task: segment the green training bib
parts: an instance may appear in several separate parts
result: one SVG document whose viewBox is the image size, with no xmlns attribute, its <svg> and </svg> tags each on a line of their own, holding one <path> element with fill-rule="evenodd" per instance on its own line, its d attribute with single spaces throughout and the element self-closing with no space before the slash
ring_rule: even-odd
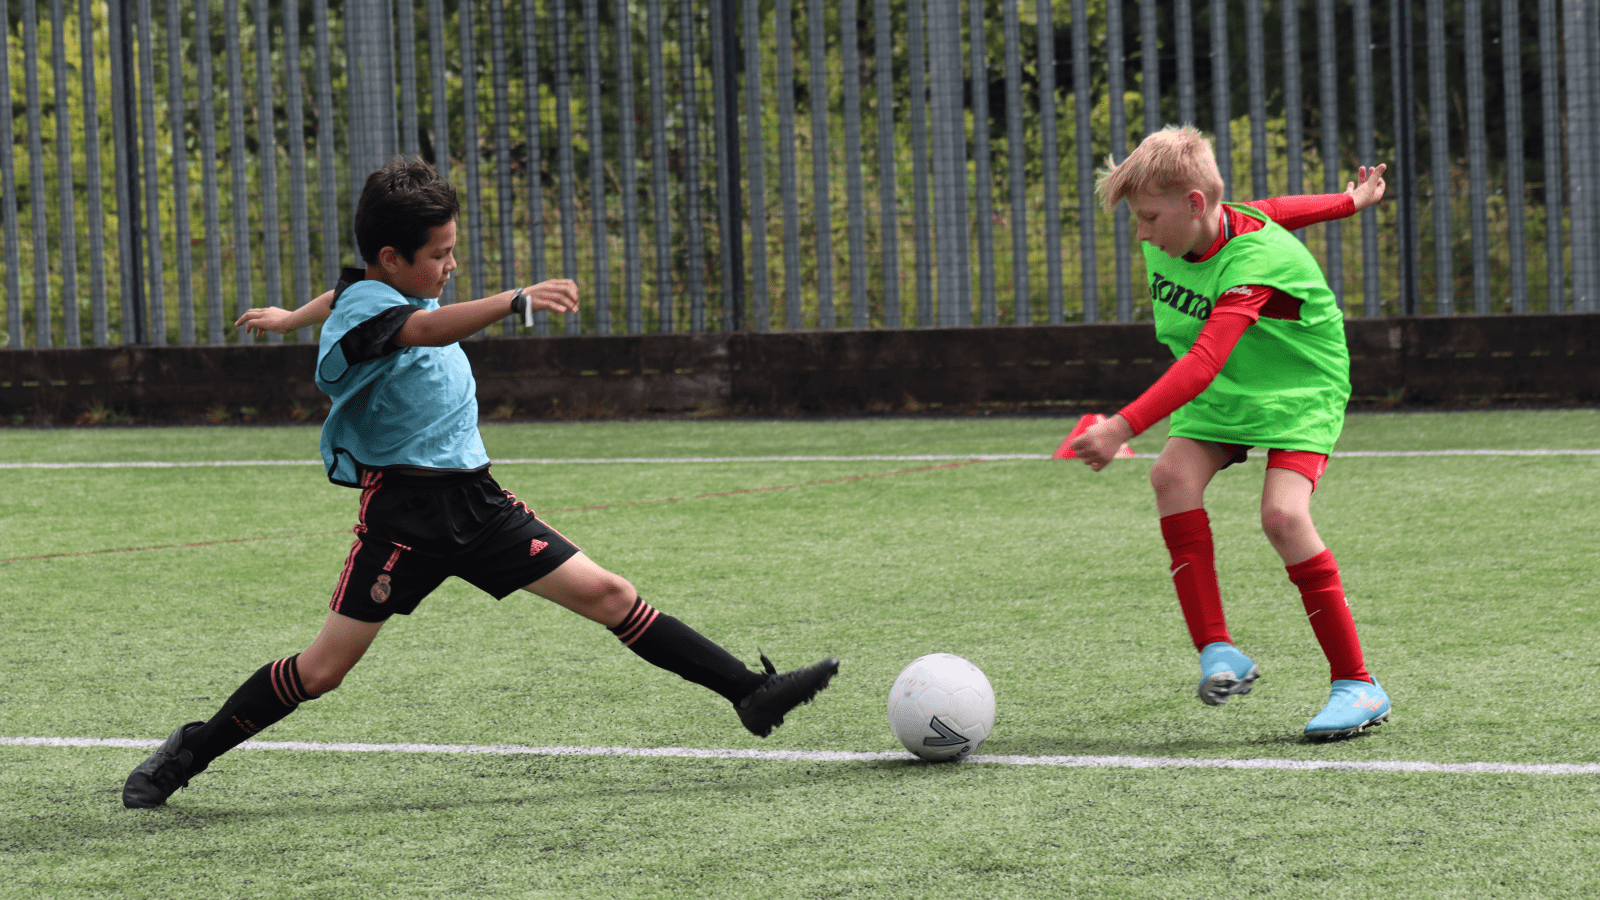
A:
<svg viewBox="0 0 1600 900">
<path fill-rule="evenodd" d="M 1342 314 L 1316 260 L 1298 239 L 1254 208 L 1229 205 L 1233 209 L 1267 223 L 1261 230 L 1233 236 L 1215 256 L 1198 263 L 1173 258 L 1146 242 L 1144 246 L 1157 336 L 1179 358 L 1191 348 L 1219 298 L 1230 288 L 1254 285 L 1270 286 L 1302 301 L 1299 320 L 1262 318 L 1246 330 L 1210 387 L 1171 415 L 1171 436 L 1251 446 L 1330 453 L 1340 433 L 1350 392 L 1349 361 Z"/>
</svg>

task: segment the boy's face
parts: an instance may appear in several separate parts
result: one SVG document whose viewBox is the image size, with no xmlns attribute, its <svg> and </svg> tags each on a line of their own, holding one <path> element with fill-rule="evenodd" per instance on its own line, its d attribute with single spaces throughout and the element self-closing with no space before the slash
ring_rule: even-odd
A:
<svg viewBox="0 0 1600 900">
<path fill-rule="evenodd" d="M 1186 192 L 1142 193 L 1129 196 L 1128 203 L 1137 224 L 1137 236 L 1140 241 L 1151 243 L 1170 257 L 1181 258 L 1190 253 L 1208 249 L 1197 245 L 1203 242 L 1206 205 L 1204 196 L 1198 189 Z"/>
<path fill-rule="evenodd" d="M 380 254 L 380 263 L 386 274 L 385 282 L 406 296 L 427 299 L 439 298 L 452 272 L 458 267 L 453 255 L 457 232 L 455 219 L 430 229 L 428 241 L 413 254 L 413 260 L 409 263 L 393 247 L 385 247 Z"/>
</svg>

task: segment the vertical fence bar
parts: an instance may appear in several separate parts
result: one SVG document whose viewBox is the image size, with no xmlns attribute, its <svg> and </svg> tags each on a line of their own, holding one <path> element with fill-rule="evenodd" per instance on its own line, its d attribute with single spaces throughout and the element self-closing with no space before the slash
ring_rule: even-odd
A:
<svg viewBox="0 0 1600 900">
<path fill-rule="evenodd" d="M 100 126 L 97 91 L 95 40 L 95 29 L 80 26 L 80 72 L 83 95 L 85 162 L 86 185 L 96 186 L 86 191 L 89 238 L 89 272 L 92 314 L 92 342 L 94 346 L 106 346 L 108 342 L 107 291 L 105 264 L 104 214 L 102 192 L 99 187 L 102 183 L 99 134 Z M 79 0 L 79 23 L 93 22 L 92 0 Z"/>
<path fill-rule="evenodd" d="M 1052 0 L 1037 0 L 1036 42 L 1039 100 L 1040 160 L 1043 185 L 1043 206 L 1041 213 L 1044 227 L 1046 270 L 1046 316 L 1050 325 L 1064 322 L 1064 291 L 1061 246 L 1061 209 L 1057 122 L 1055 35 Z M 1073 52 L 1075 66 L 1078 58 L 1087 56 L 1086 36 L 1083 47 L 1078 44 L 1077 22 L 1086 21 L 1085 0 L 1073 0 L 1074 35 Z M 1081 143 L 1085 136 L 1080 132 L 1078 138 Z M 1080 220 L 1080 229 L 1088 226 Z"/>
<path fill-rule="evenodd" d="M 609 334 L 611 330 L 608 229 L 605 183 L 604 147 L 598 18 L 598 0 L 584 0 L 586 115 L 588 130 L 589 183 L 594 284 L 595 334 Z M 569 333 L 577 333 L 576 319 L 569 321 Z"/>
<path fill-rule="evenodd" d="M 958 257 L 966 257 L 967 245 L 958 238 L 967 224 L 959 213 L 958 193 L 964 201 L 966 190 L 965 165 L 957 165 L 954 144 L 965 130 L 955 124 L 959 99 L 952 102 L 952 83 L 961 83 L 959 40 L 951 41 L 952 27 L 959 36 L 959 8 L 956 4 L 934 4 L 928 6 L 930 117 L 933 158 L 935 233 L 937 248 L 937 299 L 936 322 L 943 327 L 956 326 L 970 290 L 961 276 L 962 264 Z"/>
<path fill-rule="evenodd" d="M 137 85 L 132 75 L 132 26 L 127 20 L 126 0 L 116 0 L 107 3 L 109 33 L 111 37 L 111 73 L 113 121 L 114 174 L 117 205 L 121 310 L 121 334 L 124 345 L 144 342 L 143 321 L 142 250 L 138 226 L 137 175 L 137 139 L 134 135 L 133 108 L 136 102 Z M 12 142 L 6 139 L 3 152 L 10 153 Z M 5 126 L 9 134 L 11 117 L 0 117 L 7 119 Z"/>
<path fill-rule="evenodd" d="M 1527 245 L 1525 215 L 1525 205 L 1528 201 L 1524 161 L 1524 119 L 1522 107 L 1522 59 L 1519 3 L 1501 2 L 1501 46 L 1503 89 L 1505 100 L 1505 126 L 1504 130 L 1506 170 L 1507 223 L 1509 250 L 1509 285 L 1508 296 L 1511 313 L 1527 313 Z"/>
<path fill-rule="evenodd" d="M 1572 262 L 1572 312 L 1588 312 L 1596 298 L 1595 223 L 1591 208 L 1596 201 L 1597 164 L 1593 143 L 1595 139 L 1593 119 L 1595 115 L 1592 80 L 1595 76 L 1590 57 L 1594 50 L 1590 45 L 1594 12 L 1588 0 L 1565 0 L 1564 56 L 1566 68 L 1567 124 L 1570 167 L 1570 200 L 1568 209 L 1571 222 L 1570 251 Z"/>
<path fill-rule="evenodd" d="M 335 286 L 341 267 L 339 240 L 339 216 L 335 154 L 336 131 L 331 88 L 331 68 L 329 26 L 327 14 L 327 0 L 313 0 L 313 31 L 316 83 L 317 127 L 316 132 L 321 220 L 321 242 L 323 261 L 323 282 L 318 286 L 330 290 Z M 449 285 L 440 302 L 447 302 Z"/>
<path fill-rule="evenodd" d="M 618 82 L 617 89 L 621 188 L 623 216 L 625 317 L 628 334 L 637 334 L 643 331 L 641 255 L 640 248 L 635 127 L 634 88 L 631 43 L 631 25 L 628 0 L 616 0 L 614 17 L 616 66 Z"/>
<path fill-rule="evenodd" d="M 1319 58 L 1320 128 L 1324 193 L 1337 193 L 1340 189 L 1340 173 L 1337 48 L 1341 40 L 1336 28 L 1333 0 L 1317 0 Z M 1324 263 L 1329 286 L 1335 297 L 1336 306 L 1342 311 L 1345 307 L 1343 269 L 1343 222 L 1337 218 L 1325 223 L 1326 253 Z"/>
<path fill-rule="evenodd" d="M 399 142 L 400 152 L 407 156 L 416 156 L 420 148 L 419 115 L 418 110 L 416 60 L 415 8 L 412 0 L 396 0 L 396 15 L 400 97 Z M 288 6 L 297 5 L 296 0 L 289 0 Z"/>
<path fill-rule="evenodd" d="M 271 61 L 269 0 L 254 0 L 256 54 L 258 139 L 260 148 L 259 161 L 264 257 L 265 305 L 277 307 L 283 305 L 281 281 L 280 243 L 276 173 L 276 152 L 274 104 Z M 284 336 L 272 332 L 268 337 L 269 343 L 281 343 Z"/>
<path fill-rule="evenodd" d="M 145 207 L 149 237 L 147 244 L 149 284 L 147 322 L 147 342 L 156 345 L 165 345 L 167 336 L 165 303 L 163 233 L 160 214 L 160 177 L 155 114 L 155 97 L 157 90 L 154 69 L 154 43 L 150 0 L 139 0 L 138 9 L 140 53 L 139 58 L 145 189 L 148 201 Z"/>
<path fill-rule="evenodd" d="M 1465 0 L 1463 12 L 1466 67 L 1469 178 L 1468 185 L 1473 268 L 1473 311 L 1481 315 L 1491 311 L 1490 267 L 1493 253 L 1490 245 L 1486 194 L 1488 186 L 1487 137 L 1483 111 L 1485 102 L 1482 9 L 1481 0 Z"/>
<path fill-rule="evenodd" d="M 1195 124 L 1196 114 L 1194 48 L 1194 34 L 1192 0 L 1178 0 L 1175 9 L 1175 25 L 1177 56 L 1179 124 Z"/>
<path fill-rule="evenodd" d="M 304 80 L 301 62 L 298 3 L 290 2 L 283 6 L 283 56 L 285 64 L 286 143 L 288 152 L 290 176 L 290 256 L 292 269 L 290 291 L 296 309 L 317 296 L 311 289 L 310 265 L 309 213 L 306 189 L 305 120 L 302 97 Z M 309 325 L 297 330 L 297 341 L 304 342 L 312 341 L 316 330 Z M 410 0 L 402 0 L 406 13 L 410 12 Z"/>
<path fill-rule="evenodd" d="M 566 0 L 553 0 L 554 14 L 554 38 L 556 58 L 555 80 L 557 104 L 557 114 L 559 187 L 558 198 L 561 220 L 563 268 L 562 277 L 575 280 L 579 277 L 576 250 L 576 184 L 571 115 L 571 92 Z M 577 327 L 576 314 L 567 313 L 564 319 L 564 331 L 569 334 L 576 333 Z"/>
<path fill-rule="evenodd" d="M 980 324 L 993 326 L 997 321 L 993 225 L 993 183 L 989 134 L 987 43 L 984 24 L 984 11 L 982 2 L 971 2 L 969 6 L 968 34 L 970 47 L 975 169 L 975 216 L 978 234 Z"/>
<path fill-rule="evenodd" d="M 1011 268 L 1014 324 L 1023 325 L 1030 321 L 1028 252 L 1026 221 L 1026 169 L 1021 92 L 1020 32 L 1017 0 L 1003 0 L 1003 24 L 1006 83 L 1007 162 L 1010 214 L 1011 246 Z"/>
<path fill-rule="evenodd" d="M 924 59 L 925 33 L 923 22 L 924 0 L 907 0 L 907 34 L 909 41 L 909 81 L 911 112 L 911 147 L 913 167 L 914 215 L 914 242 L 916 250 L 917 296 L 917 325 L 924 327 L 933 325 L 932 273 L 932 240 L 928 201 L 928 174 L 926 117 L 927 101 L 925 78 L 927 70 Z"/>
<path fill-rule="evenodd" d="M 1247 81 L 1251 142 L 1251 162 L 1252 196 L 1259 198 L 1268 196 L 1267 176 L 1268 160 L 1266 130 L 1264 19 L 1262 0 L 1246 0 L 1246 37 Z"/>
<path fill-rule="evenodd" d="M 538 36 L 535 0 L 522 0 L 521 32 L 523 60 L 523 95 L 528 178 L 530 283 L 540 283 L 546 279 L 543 189 L 543 161 L 541 127 L 541 106 L 539 97 Z M 534 316 L 534 332 L 540 336 L 548 335 L 549 317 L 545 310 L 537 310 Z M 664 310 L 670 310 L 671 299 L 670 291 L 663 290 L 660 300 Z"/>
<path fill-rule="evenodd" d="M 1304 193 L 1304 133 L 1304 106 L 1302 90 L 1298 0 L 1282 0 L 1283 83 L 1286 150 L 1286 194 L 1293 196 Z M 1294 232 L 1303 242 L 1305 238 L 1304 228 Z"/>
<path fill-rule="evenodd" d="M 747 218 L 750 226 L 750 268 L 751 278 L 749 308 L 754 329 L 760 331 L 770 330 L 766 235 L 766 191 L 765 186 L 763 93 L 760 66 L 762 54 L 758 0 L 745 0 L 743 5 L 744 83 L 746 114 L 749 193 Z M 815 107 L 816 98 L 813 92 L 813 121 L 817 119 Z"/>
<path fill-rule="evenodd" d="M 1390 0 L 1391 77 L 1393 93 L 1394 129 L 1396 148 L 1396 232 L 1398 237 L 1397 270 L 1400 315 L 1415 315 L 1420 313 L 1419 263 L 1418 254 L 1419 241 L 1416 205 L 1417 170 L 1414 127 L 1415 101 L 1413 85 L 1414 55 L 1411 45 L 1411 0 Z"/>
<path fill-rule="evenodd" d="M 166 0 L 165 15 L 167 57 L 168 106 L 173 153 L 173 222 L 175 261 L 177 277 L 179 326 L 177 339 L 181 345 L 193 344 L 195 339 L 195 322 L 192 292 L 192 270 L 188 186 L 188 157 L 185 128 L 178 124 L 186 121 L 183 76 L 184 67 L 181 46 L 181 12 L 177 0 Z M 71 232 L 64 230 L 64 238 Z"/>
<path fill-rule="evenodd" d="M 1587 117 L 1588 130 L 1582 141 L 1588 160 L 1587 194 L 1583 207 L 1588 217 L 1589 239 L 1579 250 L 1587 261 L 1589 278 L 1585 306 L 1575 311 L 1590 312 L 1600 311 L 1600 211 L 1594 207 L 1600 196 L 1600 139 L 1600 0 L 1588 0 L 1584 7 L 1584 27 L 1578 42 L 1587 49 L 1582 85 L 1589 102 Z"/>
<path fill-rule="evenodd" d="M 12 349 L 24 348 L 24 329 L 20 282 L 20 258 L 18 217 L 14 163 L 14 144 L 13 115 L 0 115 L 0 195 L 0 218 L 3 216 L 8 347 Z M 0 97 L 11 98 L 10 65 L 0 66 Z M 6 0 L 0 0 L 0 20 L 9 24 L 10 18 Z"/>
<path fill-rule="evenodd" d="M 429 63 L 432 92 L 430 110 L 433 123 L 432 143 L 434 167 L 442 178 L 449 179 L 451 136 L 447 98 L 447 63 L 445 57 L 445 25 L 442 0 L 428 0 L 429 46 L 430 58 Z M 455 284 L 453 280 L 447 283 L 440 297 L 441 305 L 455 302 Z M 563 277 L 574 277 L 569 270 Z"/>
<path fill-rule="evenodd" d="M 1127 125 L 1124 104 L 1124 38 L 1120 3 L 1112 2 L 1107 4 L 1107 81 L 1110 104 L 1110 154 L 1116 164 L 1121 164 L 1127 157 Z M 1121 202 L 1113 211 L 1114 241 L 1114 267 L 1116 290 L 1116 303 L 1118 322 L 1132 321 L 1131 261 L 1129 257 L 1130 238 L 1127 205 Z"/>
<path fill-rule="evenodd" d="M 1546 303 L 1548 312 L 1565 312 L 1563 212 L 1563 172 L 1561 148 L 1559 33 L 1557 18 L 1557 0 L 1541 0 L 1539 7 L 1539 41 L 1541 65 L 1541 96 L 1543 131 L 1542 179 L 1546 222 L 1545 240 L 1547 281 Z"/>
<path fill-rule="evenodd" d="M 666 136 L 665 78 L 663 45 L 664 35 L 662 0 L 647 0 L 647 34 L 648 76 L 650 84 L 650 110 L 653 228 L 656 270 L 655 287 L 657 298 L 657 331 L 671 332 L 672 283 L 668 173 L 668 154 Z"/>
<path fill-rule="evenodd" d="M 21 21 L 23 34 L 27 137 L 29 160 L 29 202 L 33 242 L 33 289 L 35 300 L 35 347 L 46 348 L 53 346 L 50 288 L 48 229 L 42 141 L 41 96 L 38 73 L 41 66 L 38 51 L 37 28 L 37 11 L 35 0 L 22 0 Z"/>
<path fill-rule="evenodd" d="M 252 283 L 247 170 L 242 69 L 237 0 L 225 0 L 224 4 L 229 130 L 230 139 L 228 153 L 230 165 L 232 206 L 230 210 L 234 236 L 233 259 L 235 278 L 235 316 L 241 315 L 251 307 Z M 251 339 L 240 333 L 240 343 L 247 342 Z"/>
<path fill-rule="evenodd" d="M 1355 0 L 1353 17 L 1355 48 L 1358 164 L 1371 167 L 1376 161 L 1375 137 L 1374 86 L 1372 50 L 1371 13 L 1369 0 Z M 1362 255 L 1364 314 L 1372 318 L 1383 313 L 1380 282 L 1381 266 L 1379 258 L 1377 208 L 1370 207 L 1361 213 Z"/>
<path fill-rule="evenodd" d="M 1233 187 L 1231 129 L 1231 99 L 1229 79 L 1229 58 L 1226 0 L 1210 0 L 1210 15 L 1211 33 L 1210 50 L 1215 152 L 1224 188 L 1224 199 L 1231 200 Z"/>
<path fill-rule="evenodd" d="M 1428 131 L 1431 155 L 1430 174 L 1432 185 L 1432 199 L 1436 313 L 1441 315 L 1454 313 L 1453 268 L 1451 241 L 1451 206 L 1452 182 L 1450 166 L 1448 116 L 1449 110 L 1444 0 L 1426 0 L 1427 47 L 1427 64 L 1429 87 Z"/>
<path fill-rule="evenodd" d="M 498 214 L 498 232 L 501 268 L 500 290 L 512 290 L 518 285 L 513 217 L 514 201 L 511 166 L 511 117 L 509 105 L 509 81 L 504 0 L 490 0 L 490 17 L 494 118 L 494 148 L 496 167 L 496 202 Z M 501 333 L 510 336 L 517 336 L 519 327 L 516 317 L 507 314 L 501 321 Z M 402 7 L 410 0 L 401 0 Z"/>
<path fill-rule="evenodd" d="M 818 328 L 829 329 L 835 327 L 832 260 L 831 187 L 828 154 L 828 89 L 826 79 L 825 14 L 822 0 L 810 0 L 807 11 L 809 71 L 808 93 L 810 120 L 812 131 L 812 195 L 814 211 Z M 755 14 L 752 8 L 756 0 L 746 0 L 747 35 L 752 31 Z M 752 81 L 747 73 L 747 94 L 754 94 Z M 751 141 L 756 141 L 756 132 L 752 126 Z M 747 55 L 747 72 L 752 69 Z M 751 114 L 754 118 L 756 107 L 752 105 Z M 747 54 L 753 54 L 754 48 L 747 48 Z M 752 217 L 752 231 L 757 226 Z"/>
<path fill-rule="evenodd" d="M 783 223 L 783 241 L 785 327 L 791 330 L 803 328 L 800 264 L 798 185 L 797 178 L 794 71 L 793 52 L 793 10 L 789 0 L 775 0 L 775 30 L 777 46 L 776 71 L 779 130 L 779 176 Z"/>
<path fill-rule="evenodd" d="M 54 115 L 56 130 L 56 156 L 61 244 L 61 268 L 63 307 L 63 345 L 69 347 L 81 346 L 81 339 L 78 304 L 76 231 L 69 94 L 65 53 L 65 18 L 62 0 L 50 0 Z M 98 139 L 91 133 L 86 133 L 86 141 Z"/>
<path fill-rule="evenodd" d="M 1072 11 L 1073 83 L 1075 115 L 1075 131 L 1080 269 L 1080 291 L 1082 298 L 1082 314 L 1084 323 L 1098 323 L 1100 319 L 1095 221 L 1094 172 L 1095 164 L 1092 135 L 1092 110 L 1088 29 L 1089 24 L 1084 0 L 1074 0 Z"/>
<path fill-rule="evenodd" d="M 849 268 L 852 328 L 866 328 L 869 324 L 869 312 L 866 293 L 865 215 L 864 211 L 861 139 L 859 32 L 859 11 L 857 0 L 840 0 L 841 49 L 847 203 L 847 237 L 850 255 Z M 979 113 L 979 121 L 984 121 L 987 115 Z"/>
<path fill-rule="evenodd" d="M 1160 130 L 1163 124 L 1161 109 L 1160 53 L 1159 38 L 1158 0 L 1140 0 L 1141 41 L 1140 46 L 1144 124 L 1144 130 L 1146 134 Z"/>
<path fill-rule="evenodd" d="M 467 202 L 468 279 L 471 299 L 489 295 L 491 283 L 488 277 L 484 233 L 487 228 L 483 215 L 482 186 L 480 167 L 482 151 L 478 123 L 477 54 L 476 45 L 475 0 L 463 0 L 458 7 L 458 26 L 460 37 L 464 172 Z M 488 333 L 484 328 L 475 337 L 484 337 Z"/>
<path fill-rule="evenodd" d="M 225 343 L 225 324 L 230 321 L 224 313 L 219 187 L 218 181 L 215 110 L 216 100 L 208 4 L 196 4 L 195 9 L 195 45 L 203 226 L 205 237 L 205 282 L 207 317 L 207 342 L 213 344 Z"/>
<path fill-rule="evenodd" d="M 737 98 L 728 96 L 732 79 L 728 76 L 735 61 L 726 58 L 728 46 L 724 37 L 726 8 L 739 0 L 710 0 L 708 20 L 712 64 L 714 143 L 718 220 L 718 258 L 722 304 L 729 308 L 733 299 L 735 276 L 735 260 L 743 236 L 735 237 L 736 207 L 731 195 L 738 189 L 737 178 L 730 176 L 730 168 L 736 154 L 730 151 L 730 143 L 736 141 L 737 113 L 733 106 Z M 705 310 L 693 318 L 695 332 L 706 331 Z"/>
<path fill-rule="evenodd" d="M 364 20 L 372 0 L 344 0 L 343 9 L 344 46 L 345 104 L 347 116 L 347 172 L 349 180 L 349 199 L 352 219 L 363 187 L 362 176 L 370 159 L 365 90 L 362 74 L 364 65 L 363 41 L 371 26 Z M 364 262 L 358 244 L 356 256 L 358 266 Z"/>
<path fill-rule="evenodd" d="M 698 59 L 693 0 L 679 0 L 679 53 L 683 87 L 683 144 L 685 180 L 683 188 L 687 241 L 686 248 L 691 321 L 700 323 L 692 330 L 703 330 L 705 245 L 700 206 L 701 200 L 699 138 L 699 103 L 694 60 Z"/>
<path fill-rule="evenodd" d="M 884 323 L 887 328 L 901 328 L 899 292 L 898 237 L 894 111 L 893 32 L 889 0 L 874 0 L 874 36 L 873 40 L 874 68 L 876 74 L 877 138 L 880 209 L 879 255 L 882 277 Z M 1013 10 L 1017 0 L 1007 0 Z"/>
</svg>

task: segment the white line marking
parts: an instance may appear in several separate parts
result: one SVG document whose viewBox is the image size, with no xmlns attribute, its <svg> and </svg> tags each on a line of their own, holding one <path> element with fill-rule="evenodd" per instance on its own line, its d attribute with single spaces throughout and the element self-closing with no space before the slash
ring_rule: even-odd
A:
<svg viewBox="0 0 1600 900">
<path fill-rule="evenodd" d="M 1082 768 L 1186 768 L 1302 771 L 1325 770 L 1372 772 L 1463 774 L 1600 775 L 1600 763 L 1564 764 L 1529 764 L 1484 762 L 1438 763 L 1415 761 L 1336 761 L 1314 760 L 1141 757 L 1130 756 L 1002 755 L 979 754 L 967 758 L 969 764 Z M 914 757 L 904 752 L 794 751 L 732 749 L 599 747 L 398 743 L 336 743 L 251 740 L 236 749 L 358 753 L 514 755 L 699 759 L 742 759 L 791 762 L 851 762 L 914 761 Z M 154 749 L 164 741 L 157 739 L 43 737 L 0 737 L 0 746 Z"/>
<path fill-rule="evenodd" d="M 709 464 L 764 462 L 848 462 L 867 461 L 1042 460 L 1052 458 L 1047 454 L 972 454 L 872 455 L 798 455 L 776 456 L 571 458 L 515 458 L 494 460 L 495 465 L 531 464 L 536 465 L 643 464 Z M 0 464 L 0 469 L 89 469 L 296 466 L 321 466 L 321 460 L 225 460 L 215 461 L 6 462 Z M 1384 458 L 1473 456 L 1498 457 L 1600 456 L 1600 449 L 1446 449 L 1407 451 L 1336 451 L 1330 455 L 1337 458 Z M 1156 459 L 1158 454 L 1136 454 L 1137 459 Z"/>
</svg>

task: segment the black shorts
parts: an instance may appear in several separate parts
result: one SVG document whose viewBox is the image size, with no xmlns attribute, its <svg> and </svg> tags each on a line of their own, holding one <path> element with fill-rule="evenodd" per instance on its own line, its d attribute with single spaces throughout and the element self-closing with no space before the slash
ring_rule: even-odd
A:
<svg viewBox="0 0 1600 900">
<path fill-rule="evenodd" d="M 538 518 L 534 512 L 495 482 L 486 470 L 430 476 L 368 470 L 360 474 L 363 490 L 355 541 L 330 602 L 332 611 L 361 621 L 380 622 L 395 614 L 408 614 L 448 576 L 457 576 L 499 599 L 549 574 L 580 550 Z"/>
</svg>

